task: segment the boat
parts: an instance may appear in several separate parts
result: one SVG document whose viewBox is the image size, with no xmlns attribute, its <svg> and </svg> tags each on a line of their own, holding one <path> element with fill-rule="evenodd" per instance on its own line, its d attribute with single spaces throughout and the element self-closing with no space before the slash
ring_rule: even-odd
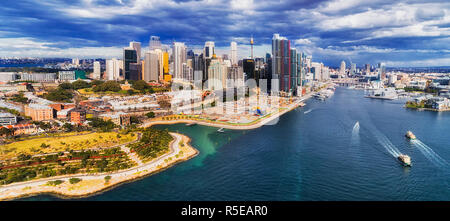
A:
<svg viewBox="0 0 450 221">
<path fill-rule="evenodd" d="M 400 154 L 397 158 L 402 164 L 404 166 L 409 166 L 410 168 L 411 164 L 411 159 L 408 155 Z"/>
<path fill-rule="evenodd" d="M 217 130 L 217 132 L 224 133 L 224 128 L 221 128 Z"/>
<path fill-rule="evenodd" d="M 405 135 L 405 136 L 411 140 L 417 139 L 416 138 L 416 137 L 411 131 L 407 131 Z"/>
<path fill-rule="evenodd" d="M 198 123 L 190 123 L 186 124 L 186 126 L 193 126 L 197 124 Z"/>
</svg>

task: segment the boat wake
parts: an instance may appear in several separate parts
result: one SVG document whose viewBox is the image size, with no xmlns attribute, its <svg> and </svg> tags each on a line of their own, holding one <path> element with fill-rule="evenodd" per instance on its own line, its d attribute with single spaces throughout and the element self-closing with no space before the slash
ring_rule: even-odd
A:
<svg viewBox="0 0 450 221">
<path fill-rule="evenodd" d="M 387 137 L 380 132 L 378 131 L 376 131 L 375 135 L 378 141 L 390 154 L 396 158 L 401 154 L 401 153 L 390 141 Z"/>
<path fill-rule="evenodd" d="M 448 162 L 441 157 L 428 146 L 421 141 L 417 139 L 414 140 L 411 140 L 411 141 L 415 147 L 416 146 L 423 155 L 434 164 L 437 166 L 442 167 L 450 165 L 448 163 Z"/>
<path fill-rule="evenodd" d="M 307 114 L 311 112 L 313 110 L 311 109 L 308 110 L 303 113 L 306 114 Z"/>
<path fill-rule="evenodd" d="M 354 126 L 352 130 L 352 136 L 351 143 L 353 146 L 358 145 L 359 145 L 360 136 L 359 135 L 359 130 L 360 128 L 359 121 L 357 121 Z"/>
</svg>

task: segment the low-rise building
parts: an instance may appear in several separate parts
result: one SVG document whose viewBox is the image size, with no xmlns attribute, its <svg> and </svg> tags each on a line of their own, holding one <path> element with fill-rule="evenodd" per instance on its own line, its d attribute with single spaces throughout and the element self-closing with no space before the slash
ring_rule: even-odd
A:
<svg viewBox="0 0 450 221">
<path fill-rule="evenodd" d="M 70 116 L 70 122 L 78 124 L 81 124 L 86 121 L 86 111 L 84 109 L 78 108 L 74 108 L 68 112 Z"/>
<path fill-rule="evenodd" d="M 16 125 L 9 125 L 3 126 L 10 129 L 13 129 L 14 133 L 14 136 L 16 136 L 24 134 L 34 134 L 38 133 L 38 128 L 36 125 L 32 124 L 20 124 Z"/>
<path fill-rule="evenodd" d="M 114 113 L 106 113 L 99 116 L 105 121 L 110 120 L 115 124 L 121 126 L 125 126 L 130 124 L 130 116 L 122 112 L 118 112 Z"/>
<path fill-rule="evenodd" d="M 15 125 L 17 122 L 17 117 L 14 115 L 10 113 L 0 113 L 0 125 Z"/>
<path fill-rule="evenodd" d="M 45 82 L 52 82 L 56 80 L 56 73 L 20 73 L 19 76 L 20 76 L 20 80 L 25 81 Z"/>
<path fill-rule="evenodd" d="M 54 109 L 46 105 L 36 104 L 33 103 L 26 106 L 25 107 L 25 115 L 30 117 L 35 121 L 40 121 L 49 120 L 53 119 L 54 113 Z"/>
</svg>

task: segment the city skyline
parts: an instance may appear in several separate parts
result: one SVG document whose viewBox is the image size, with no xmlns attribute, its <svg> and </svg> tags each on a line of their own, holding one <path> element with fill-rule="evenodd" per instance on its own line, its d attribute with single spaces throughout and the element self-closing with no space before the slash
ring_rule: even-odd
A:
<svg viewBox="0 0 450 221">
<path fill-rule="evenodd" d="M 394 3 L 382 1 L 374 1 L 370 3 L 359 1 L 284 2 L 272 1 L 223 1 L 112 1 L 81 1 L 76 3 L 65 1 L 51 1 L 43 2 L 28 0 L 17 2 L 7 1 L 0 3 L 0 17 L 10 22 L 0 25 L 0 57 L 68 57 L 91 58 L 97 57 L 110 58 L 115 57 L 120 58 L 124 47 L 131 41 L 141 42 L 143 54 L 148 48 L 148 43 L 151 35 L 160 36 L 162 44 L 171 45 L 175 41 L 185 43 L 188 49 L 201 50 L 207 41 L 215 41 L 216 55 L 230 54 L 230 42 L 237 42 L 239 59 L 250 57 L 250 36 L 254 38 L 254 57 L 264 57 L 267 52 L 271 53 L 271 40 L 273 33 L 278 33 L 291 39 L 293 46 L 329 66 L 339 66 L 341 61 L 357 63 L 359 67 L 367 63 L 373 64 L 384 62 L 388 66 L 447 66 L 450 62 L 450 29 L 447 25 L 450 21 L 450 4 L 445 2 L 406 1 Z"/>
</svg>

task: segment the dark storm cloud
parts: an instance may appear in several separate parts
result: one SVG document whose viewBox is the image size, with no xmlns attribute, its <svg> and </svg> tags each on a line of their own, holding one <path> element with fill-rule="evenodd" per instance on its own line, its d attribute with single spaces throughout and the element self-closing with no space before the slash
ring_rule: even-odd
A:
<svg viewBox="0 0 450 221">
<path fill-rule="evenodd" d="M 382 61 L 392 61 L 392 64 L 414 60 L 445 59 L 450 60 L 449 52 L 450 22 L 450 9 L 447 1 L 408 1 L 396 2 L 380 0 L 368 1 L 351 0 L 309 1 L 286 1 L 270 0 L 254 1 L 248 0 L 230 1 L 148 0 L 99 0 L 65 1 L 51 0 L 47 1 L 31 0 L 12 1 L 7 0 L 0 3 L 0 33 L 0 56 L 8 56 L 8 52 L 14 50 L 15 56 L 23 49 L 23 56 L 29 56 L 30 51 L 42 50 L 41 56 L 45 56 L 45 50 L 54 50 L 74 48 L 99 47 L 121 48 L 127 45 L 129 41 L 142 41 L 143 47 L 147 46 L 150 35 L 159 35 L 164 43 L 169 44 L 174 41 L 181 41 L 194 48 L 199 48 L 208 40 L 213 40 L 219 48 L 226 48 L 232 39 L 243 45 L 252 34 L 260 53 L 270 52 L 272 33 L 278 33 L 292 40 L 292 45 L 297 44 L 297 48 L 313 55 L 313 60 L 320 61 L 332 66 L 337 65 L 341 60 L 352 59 L 361 63 L 372 63 Z M 12 47 L 8 42 L 20 43 L 22 39 L 27 45 Z"/>
</svg>

